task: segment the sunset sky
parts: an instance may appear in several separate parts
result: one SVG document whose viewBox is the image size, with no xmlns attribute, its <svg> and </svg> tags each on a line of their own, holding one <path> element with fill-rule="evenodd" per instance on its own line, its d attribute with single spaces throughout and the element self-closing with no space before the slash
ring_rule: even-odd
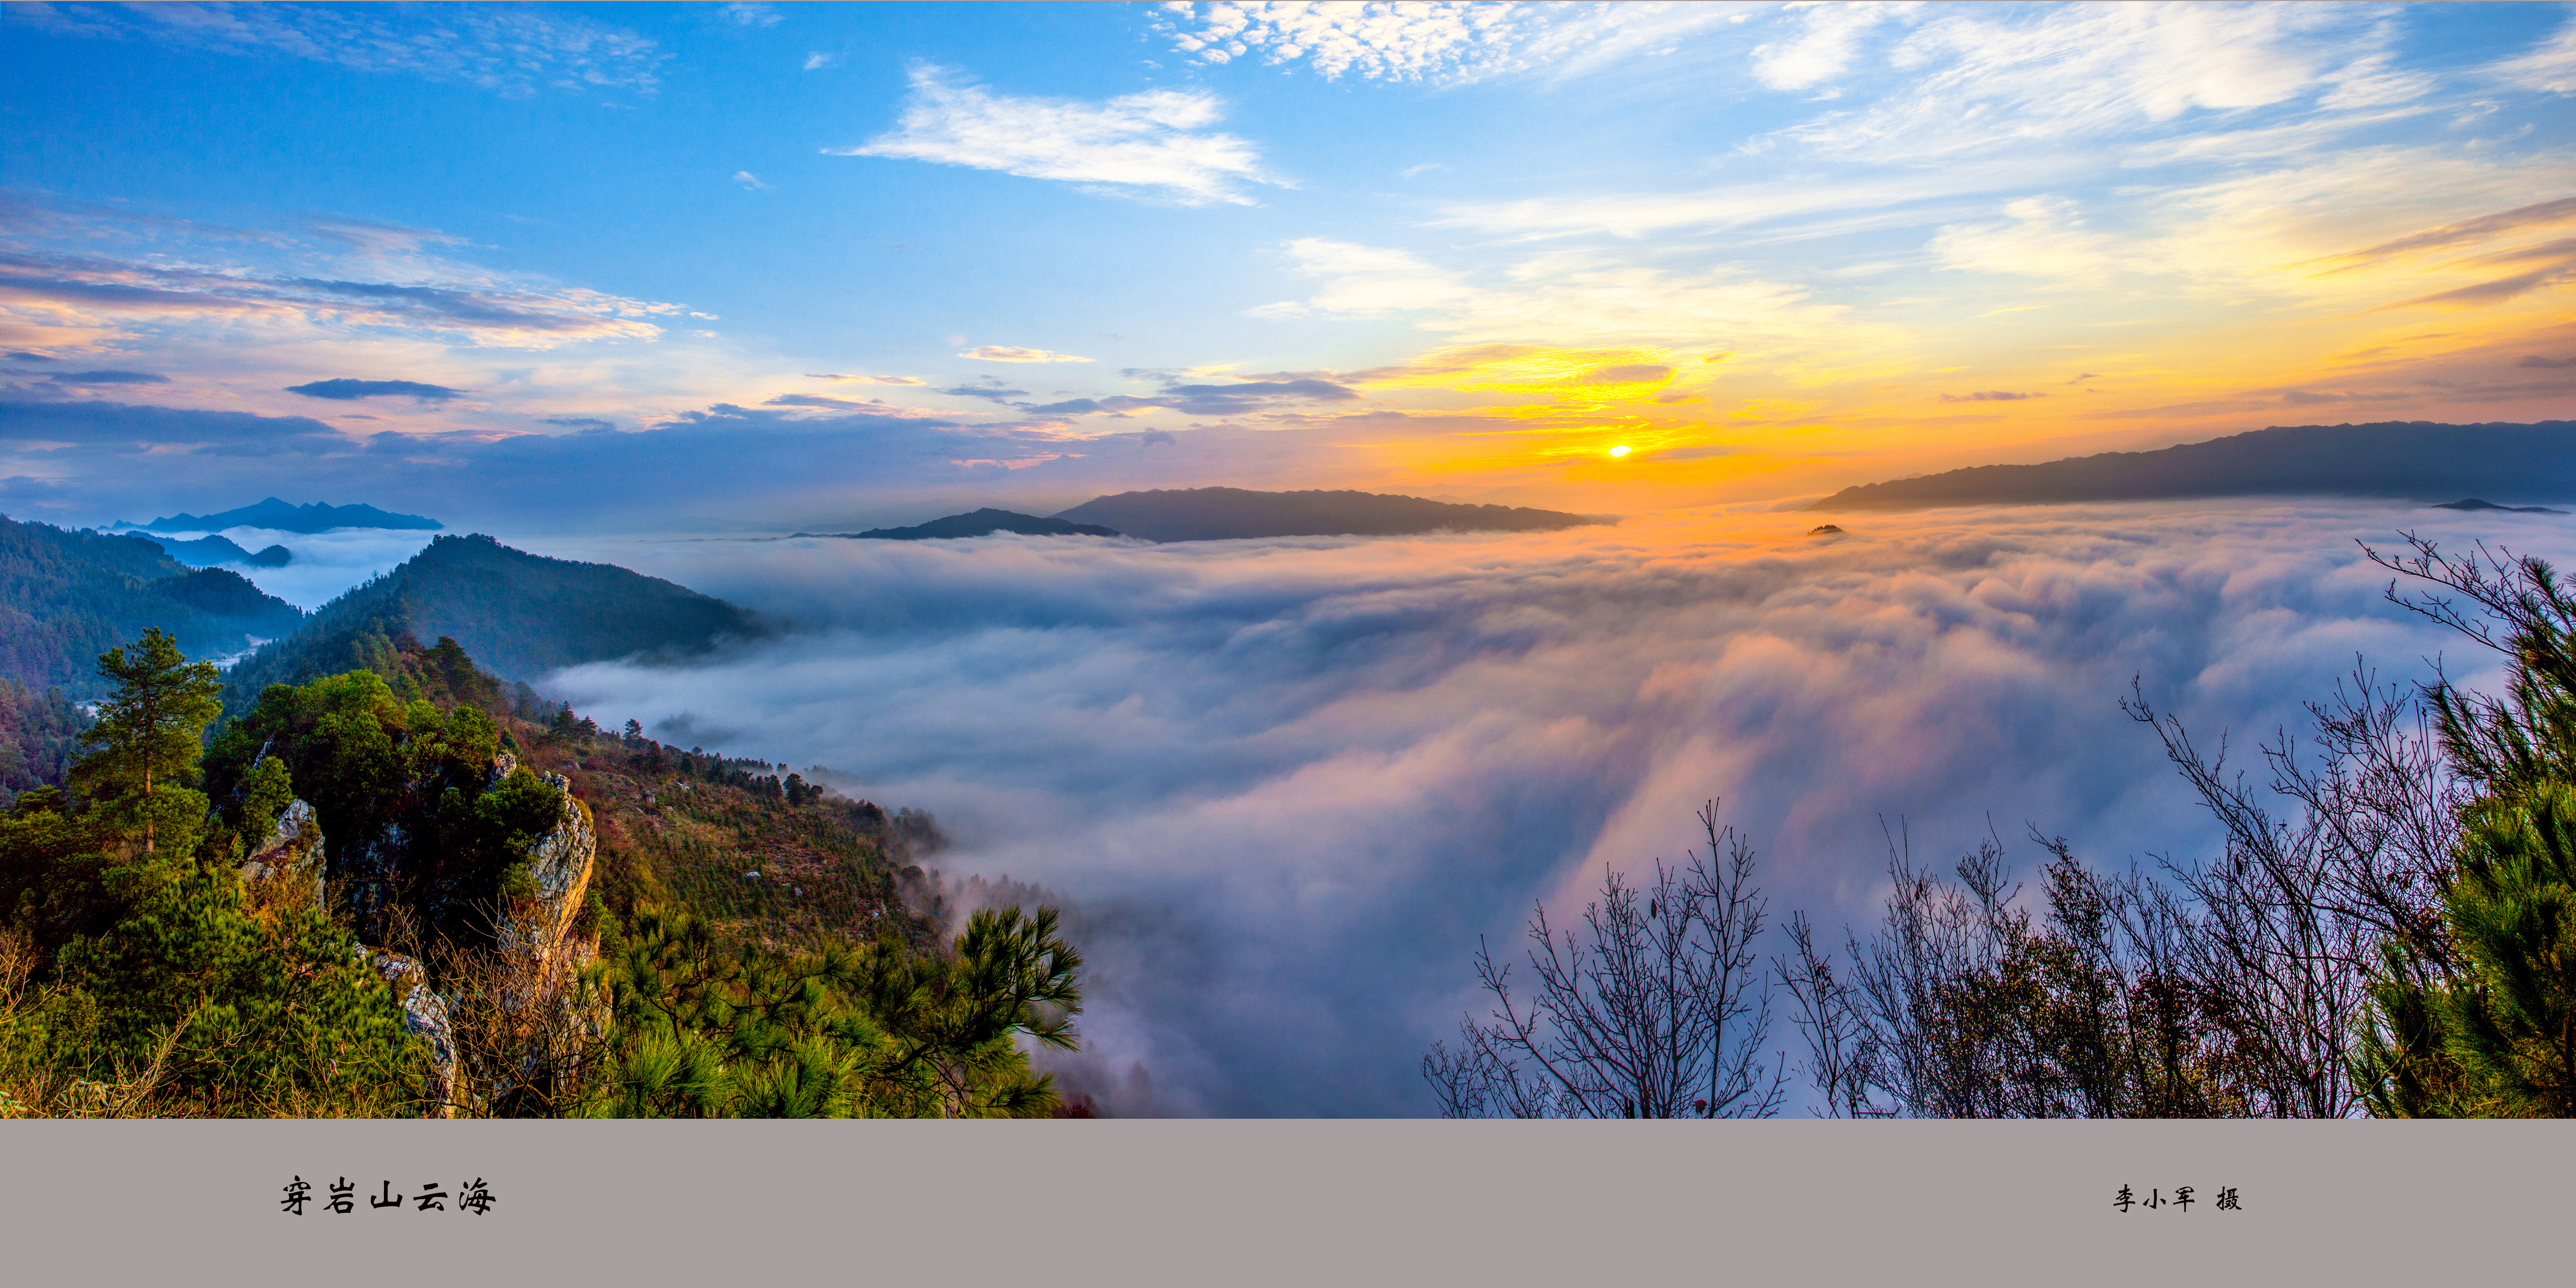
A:
<svg viewBox="0 0 2576 1288">
<path fill-rule="evenodd" d="M 26 6 L 1 18 L 0 509 L 83 524 L 284 498 L 364 502 L 531 528 L 766 529 L 921 518 L 980 503 L 1047 511 L 1130 486 L 1342 487 L 1609 512 L 1788 501 L 1894 475 L 2186 441 L 2275 424 L 2565 417 L 2576 389 L 2576 12 L 2563 5 L 2065 6 L 1523 5 Z"/>
</svg>

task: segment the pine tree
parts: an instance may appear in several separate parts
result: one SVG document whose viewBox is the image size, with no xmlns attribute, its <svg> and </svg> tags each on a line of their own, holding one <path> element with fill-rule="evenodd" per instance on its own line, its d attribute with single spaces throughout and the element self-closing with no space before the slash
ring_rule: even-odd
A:
<svg viewBox="0 0 2576 1288">
<path fill-rule="evenodd" d="M 603 1117 L 1041 1117 L 1061 1103 L 1049 1075 L 1034 1074 L 1015 1040 L 1023 1034 L 1044 1047 L 1078 1049 L 1071 1018 L 1080 1011 L 1079 954 L 1059 937 L 1054 910 L 1025 914 L 1017 907 L 976 912 L 946 960 L 885 947 L 790 955 L 720 942 L 709 925 L 683 913 L 638 909 L 632 934 L 607 942 L 593 980 L 613 1014 L 602 1059 L 576 1113 Z"/>
<path fill-rule="evenodd" d="M 2391 941 L 2373 995 L 2377 1013 L 2356 1064 L 2371 1110 L 2383 1116 L 2576 1116 L 2576 646 L 2576 603 L 2543 560 L 2489 557 L 2452 561 L 2419 540 L 2415 559 L 2384 563 L 2466 595 L 2505 624 L 2503 641 L 2438 598 L 2409 605 L 2511 656 L 2514 676 L 2503 699 L 2463 696 L 2443 684 L 2433 691 L 2444 750 L 2456 772 L 2482 790 L 2463 813 L 2454 871 L 2444 885 L 2442 934 L 2428 942 Z"/>
<path fill-rule="evenodd" d="M 57 981 L 40 1004 L 18 1017 L 14 1042 L 57 1076 L 125 1086 L 128 1109 L 223 1114 L 383 1113 L 399 1101 L 419 1054 L 383 981 L 356 955 L 356 939 L 305 898 L 245 887 L 228 852 L 197 862 L 207 798 L 188 786 L 199 774 L 203 730 L 217 713 L 215 668 L 186 661 L 167 635 L 150 629 L 139 642 L 101 657 L 100 672 L 118 685 L 85 740 L 95 748 L 73 771 L 88 805 L 77 821 L 58 815 L 59 796 L 18 812 L 0 832 L 9 866 L 44 861 L 29 892 L 80 915 L 51 917 L 73 935 L 59 948 Z M 273 814 L 292 789 L 281 763 L 270 758 L 251 777 L 248 808 Z M 44 907 L 27 920 L 44 928 Z"/>
<path fill-rule="evenodd" d="M 357 953 L 355 938 L 304 899 L 255 908 L 238 877 L 231 872 L 196 870 L 145 889 L 126 918 L 98 939 L 76 941 L 62 955 L 65 992 L 34 1018 L 58 1065 L 96 1079 L 161 1058 L 161 1089 L 181 1112 L 230 1116 L 377 1116 L 395 1111 L 415 1085 L 422 1044 L 407 1035 L 389 990 Z"/>
<path fill-rule="evenodd" d="M 81 737 L 83 744 L 97 748 L 72 768 L 72 783 L 111 821 L 142 832 L 143 852 L 153 854 L 160 834 L 174 827 L 191 829 L 205 814 L 204 798 L 186 789 L 197 777 L 205 728 L 219 714 L 220 679 L 211 663 L 187 663 L 174 641 L 156 626 L 132 645 L 111 649 L 99 658 L 98 672 L 116 688 L 99 706 L 97 723 Z"/>
</svg>

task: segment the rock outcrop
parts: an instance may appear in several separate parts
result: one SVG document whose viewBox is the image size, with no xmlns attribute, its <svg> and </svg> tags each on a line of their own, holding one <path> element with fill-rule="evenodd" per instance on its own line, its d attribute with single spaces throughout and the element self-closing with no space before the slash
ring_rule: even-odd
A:
<svg viewBox="0 0 2576 1288">
<path fill-rule="evenodd" d="M 264 840 L 238 871 L 246 883 L 274 880 L 304 880 L 312 882 L 314 905 L 321 907 L 324 850 L 322 830 L 316 812 L 304 799 L 292 799 Z"/>
<path fill-rule="evenodd" d="M 429 1105 L 426 1117 L 451 1117 L 458 1070 L 458 1054 L 452 1022 L 445 1001 L 427 987 L 425 970 L 412 958 L 392 951 L 360 945 L 357 953 L 387 982 L 403 1012 L 406 1031 L 425 1040 L 430 1049 L 431 1067 L 423 1085 L 423 1098 Z"/>
<path fill-rule="evenodd" d="M 535 894 L 507 902 L 495 934 L 500 951 L 527 959 L 543 968 L 560 965 L 572 926 L 583 905 L 597 850 L 593 820 L 587 806 L 573 795 L 568 778 L 550 772 L 541 778 L 561 793 L 561 809 L 554 827 L 535 841 L 524 861 Z M 504 753 L 496 757 L 492 782 L 496 785 L 517 769 L 515 758 Z"/>
<path fill-rule="evenodd" d="M 560 794 L 557 816 L 520 862 L 529 880 L 518 897 L 503 899 L 493 928 L 495 955 L 490 975 L 446 983 L 497 1005 L 523 1028 L 543 1031 L 569 1042 L 579 1034 L 595 1036 L 606 1023 L 604 1009 L 582 1003 L 577 977 L 595 955 L 595 943 L 572 932 L 587 898 L 597 847 L 593 817 L 562 774 L 546 773 L 540 778 Z M 387 819 L 360 836 L 343 838 L 335 865 L 348 884 L 360 938 L 382 941 L 401 924 L 393 905 L 420 901 L 410 910 L 435 922 L 446 899 L 466 897 L 444 886 L 458 879 L 432 874 L 425 893 L 397 894 L 411 863 L 438 864 L 441 855 L 412 852 L 417 840 L 399 823 Z M 402 953 L 361 943 L 357 956 L 384 979 L 402 1013 L 405 1030 L 428 1045 L 431 1065 L 421 1090 L 430 1117 L 452 1117 L 459 1097 L 460 1047 L 449 1001 L 430 989 L 423 964 Z M 321 906 L 325 860 L 322 829 L 313 807 L 301 799 L 291 802 L 268 837 L 239 870 L 246 883 L 301 880 L 310 884 L 316 908 Z M 496 1103 L 522 1088 L 555 1088 L 561 1080 L 549 1040 L 526 1053 L 516 1074 L 503 1074 L 488 1094 Z M 515 755 L 496 754 L 486 788 L 497 788 L 520 768 Z"/>
<path fill-rule="evenodd" d="M 451 1116 L 458 1069 L 457 1044 L 446 1002 L 428 988 L 426 972 L 418 962 L 402 953 L 360 944 L 355 953 L 384 979 L 401 1009 L 405 1030 L 428 1044 L 432 1063 L 421 1091 L 431 1117 Z M 245 883 L 304 882 L 317 911 L 323 907 L 324 836 L 317 815 L 309 803 L 299 798 L 291 801 L 265 839 L 238 871 Z"/>
</svg>

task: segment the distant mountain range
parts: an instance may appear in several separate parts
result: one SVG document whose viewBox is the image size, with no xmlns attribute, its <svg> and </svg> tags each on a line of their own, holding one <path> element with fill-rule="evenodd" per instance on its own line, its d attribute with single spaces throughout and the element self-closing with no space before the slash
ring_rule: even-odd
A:
<svg viewBox="0 0 2576 1288">
<path fill-rule="evenodd" d="M 1444 503 L 1409 497 L 1349 491 L 1262 492 L 1223 486 L 1193 489 L 1136 491 L 1101 497 L 1056 514 L 1055 519 L 1097 525 L 1157 543 L 1292 536 L 1367 535 L 1407 535 L 1442 530 L 1475 531 L 1526 531 L 1553 530 L 1604 522 L 1602 518 L 1528 508 Z"/>
<path fill-rule="evenodd" d="M 1081 535 L 1115 537 L 1122 534 L 1107 527 L 1029 515 L 985 507 L 968 513 L 948 516 L 909 527 L 879 528 L 853 533 L 795 533 L 795 537 L 833 537 L 859 539 L 914 540 L 973 538 L 1004 532 L 1027 535 Z"/>
<path fill-rule="evenodd" d="M 2430 507 L 2462 511 L 2493 511 L 2558 515 L 2565 515 L 2567 511 L 2539 506 L 2504 506 L 2474 498 L 2438 504 Z"/>
<path fill-rule="evenodd" d="M 258 567 L 283 567 L 291 562 L 292 554 L 284 545 L 273 544 L 254 554 L 220 534 L 189 540 L 150 537 L 175 559 L 191 567 L 209 567 L 227 564 L 241 564 Z"/>
<path fill-rule="evenodd" d="M 183 513 L 153 520 L 147 524 L 118 523 L 110 529 L 137 529 L 166 532 L 214 532 L 237 526 L 311 534 L 338 528 L 368 528 L 410 530 L 442 530 L 444 525 L 426 517 L 388 512 L 366 504 L 335 506 L 317 502 L 296 507 L 272 496 L 256 504 L 202 516 Z"/>
<path fill-rule="evenodd" d="M 673 583 L 611 565 L 559 560 L 516 550 L 480 535 L 437 537 L 413 559 L 324 605 L 303 628 L 250 654 L 226 675 L 226 709 L 243 710 L 270 684 L 302 682 L 377 662 L 406 635 L 424 643 L 451 636 L 484 666 L 505 680 L 527 680 L 563 667 L 636 655 L 677 655 L 703 651 L 722 637 L 762 635 L 768 627 L 747 611 Z"/>
<path fill-rule="evenodd" d="M 2263 495 L 2342 495 L 2417 499 L 2486 495 L 2537 501 L 2576 498 L 2576 422 L 2557 420 L 2532 424 L 2397 422 L 2356 425 L 2276 427 L 2148 452 L 2116 452 L 2029 465 L 1991 465 L 1848 488 L 1806 508 L 1816 511 L 1892 510 L 1956 505 L 2033 504 Z"/>
<path fill-rule="evenodd" d="M 225 657 L 294 632 L 306 615 L 227 569 L 189 569 L 149 538 L 17 522 L 0 517 L 0 677 L 39 690 L 58 685 L 76 701 L 100 691 L 95 661 L 106 649 L 133 642 L 148 626 L 167 630 L 191 658 Z"/>
<path fill-rule="evenodd" d="M 1046 518 L 988 507 L 907 527 L 880 528 L 854 533 L 794 533 L 798 536 L 904 540 L 971 538 L 1006 532 L 1028 535 L 1132 536 L 1159 543 L 1290 536 L 1403 535 L 1435 531 L 1548 530 L 1605 522 L 1603 518 L 1527 508 L 1444 503 L 1408 497 L 1348 491 L 1266 492 L 1224 487 L 1133 492 L 1101 497 Z"/>
</svg>

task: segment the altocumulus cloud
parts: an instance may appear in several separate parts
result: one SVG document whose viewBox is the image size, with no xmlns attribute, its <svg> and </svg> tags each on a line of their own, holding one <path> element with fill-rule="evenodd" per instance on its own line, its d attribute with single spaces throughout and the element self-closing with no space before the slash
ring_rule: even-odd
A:
<svg viewBox="0 0 2576 1288">
<path fill-rule="evenodd" d="M 408 74 L 435 82 L 467 84 L 521 98 L 547 90 L 572 93 L 616 88 L 650 96 L 658 86 L 657 68 L 668 58 L 650 39 L 574 16 L 501 6 L 449 6 L 413 12 L 391 6 L 356 10 L 317 5 L 180 4 L 132 7 L 35 4 L 11 5 L 4 20 L 61 34 L 150 41 L 194 50 L 317 61 L 365 72 Z"/>
<path fill-rule="evenodd" d="M 1883 884 L 1882 818 L 1909 829 L 1918 858 L 1941 859 L 1995 828 L 2009 844 L 2034 822 L 2097 861 L 2204 852 L 2214 839 L 2147 736 L 2113 706 L 2133 677 L 2210 740 L 2230 728 L 2241 756 L 2365 652 L 2397 679 L 2447 647 L 2455 679 L 2492 684 L 2485 662 L 2380 599 L 2385 579 L 2352 545 L 2412 525 L 2456 543 L 2481 535 L 2554 556 L 2576 544 L 2544 522 L 2363 505 L 2239 508 L 2156 506 L 1970 511 L 1875 518 L 1835 542 L 1807 542 L 1793 516 L 1663 517 L 1561 533 L 1168 545 L 1002 538 L 971 542 L 593 543 L 556 552 L 616 560 L 808 625 L 804 631 L 692 669 L 603 664 L 559 674 L 554 685 L 606 724 L 636 718 L 674 740 L 846 772 L 853 792 L 933 809 L 960 840 L 944 869 L 1033 882 L 1077 901 L 1095 961 L 1088 1052 L 1057 1067 L 1124 1111 L 1305 1114 L 1427 1113 L 1415 1061 L 1475 1001 L 1469 959 L 1482 935 L 1513 960 L 1531 901 L 1574 909 L 1608 863 L 1634 872 L 1686 845 L 1694 806 L 1714 795 L 1762 851 L 1775 914 L 1803 906 L 1829 926 L 1870 921 Z M 1152 1074 L 1150 1099 L 1126 1077 L 1139 1064 Z"/>
</svg>

